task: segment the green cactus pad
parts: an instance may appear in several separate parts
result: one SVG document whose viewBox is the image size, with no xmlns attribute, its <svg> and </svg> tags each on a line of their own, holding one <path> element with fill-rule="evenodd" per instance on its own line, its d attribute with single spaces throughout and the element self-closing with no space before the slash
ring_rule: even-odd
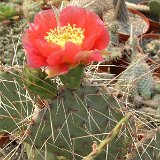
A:
<svg viewBox="0 0 160 160">
<path fill-rule="evenodd" d="M 25 123 L 19 123 L 24 121 L 26 124 L 26 122 L 30 116 L 33 108 L 33 103 L 31 99 L 25 89 L 25 87 L 20 79 L 19 73 L 14 71 L 13 73 L 11 70 L 8 72 L 0 72 L 0 132 L 6 131 L 11 132 L 21 132 L 27 127 L 23 124 Z"/>
<path fill-rule="evenodd" d="M 81 83 L 82 80 L 81 80 L 84 75 L 84 66 L 82 65 L 81 65 L 77 66 L 77 67 L 70 70 L 67 74 L 63 75 L 60 76 L 60 78 L 62 82 L 65 86 L 66 87 L 73 90 L 76 89 L 78 89 L 80 87 Z"/>
<path fill-rule="evenodd" d="M 62 155 L 70 159 L 73 159 L 73 157 L 77 160 L 81 159 L 92 151 L 92 145 L 95 140 L 98 144 L 100 140 L 104 139 L 110 131 L 122 117 L 122 113 L 118 111 L 122 106 L 112 97 L 110 95 L 106 94 L 101 95 L 97 87 L 91 86 L 84 86 L 75 91 L 72 91 L 68 89 L 63 90 L 59 93 L 59 97 L 49 103 L 49 107 L 47 109 L 45 108 L 40 111 L 42 116 L 38 118 L 38 121 L 31 126 L 29 131 L 30 135 L 26 140 L 30 144 L 38 148 L 44 149 L 46 144 L 47 150 L 51 152 L 55 155 Z M 126 152 L 126 147 L 122 148 L 122 146 L 125 146 L 128 138 L 123 135 L 121 135 L 121 138 L 116 139 L 109 147 L 108 157 L 112 158 L 117 156 L 121 157 L 122 153 Z M 105 159 L 105 151 L 97 158 Z M 126 138 L 126 142 L 124 139 L 124 136 Z"/>
<path fill-rule="evenodd" d="M 55 83 L 50 79 L 46 79 L 47 75 L 46 74 L 42 69 L 38 69 L 32 68 L 28 66 L 25 66 L 22 72 L 22 78 L 25 85 L 31 92 L 32 93 L 36 95 L 38 95 L 42 98 L 49 99 L 51 99 L 57 96 L 57 84 Z"/>
</svg>

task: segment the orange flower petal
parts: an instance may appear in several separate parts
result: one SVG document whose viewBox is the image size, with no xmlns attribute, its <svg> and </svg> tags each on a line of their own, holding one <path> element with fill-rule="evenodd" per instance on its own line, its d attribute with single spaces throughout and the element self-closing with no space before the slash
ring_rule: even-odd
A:
<svg viewBox="0 0 160 160">
<path fill-rule="evenodd" d="M 58 75 L 66 74 L 69 70 L 69 68 L 65 65 L 61 66 L 56 66 L 54 67 L 50 66 L 45 69 L 45 71 L 47 74 L 47 78 L 51 78 Z"/>
<path fill-rule="evenodd" d="M 88 11 L 83 8 L 79 7 L 71 6 L 67 6 L 69 7 L 65 7 L 60 13 L 59 19 L 61 27 L 62 26 L 67 26 L 69 22 L 70 25 L 72 25 L 76 24 L 76 26 L 80 27 L 84 28 L 83 27 L 86 23 L 87 17 L 87 13 Z"/>
<path fill-rule="evenodd" d="M 83 51 L 78 53 L 75 57 L 75 62 L 78 63 L 82 63 L 86 64 L 90 63 L 94 61 L 103 61 L 104 60 L 101 54 L 100 55 L 100 51 L 96 50 L 92 50 L 94 51 Z"/>
<path fill-rule="evenodd" d="M 83 49 L 86 50 L 99 49 L 98 41 L 98 39 L 101 40 L 100 37 L 104 37 L 106 34 L 107 36 L 106 40 L 105 38 L 101 39 L 103 40 L 103 45 L 101 45 L 101 49 L 102 47 L 103 49 L 107 47 L 109 39 L 109 35 L 107 30 L 102 20 L 94 13 L 90 11 L 83 8 L 70 6 L 65 8 L 64 8 L 60 14 L 59 21 L 60 19 L 60 24 L 63 26 L 67 25 L 68 23 L 72 25 L 75 24 L 76 24 L 77 27 L 82 27 L 80 28 L 85 29 L 84 35 L 86 36 L 82 45 Z M 81 17 L 80 19 L 76 17 Z"/>
<path fill-rule="evenodd" d="M 34 20 L 34 29 L 38 32 L 36 33 L 40 35 L 37 36 L 42 36 L 46 35 L 46 31 L 47 32 L 51 29 L 55 28 L 57 25 L 57 23 L 55 15 L 52 9 L 48 10 L 43 10 L 37 14 L 35 15 Z M 37 30 L 35 29 L 38 28 Z"/>
<path fill-rule="evenodd" d="M 64 52 L 65 52 L 63 56 L 63 60 L 65 63 L 73 65 L 72 64 L 74 65 L 74 61 L 75 63 L 74 59 L 75 57 L 78 53 L 79 52 L 83 49 L 79 46 L 71 42 L 67 42 L 65 46 Z"/>
<path fill-rule="evenodd" d="M 64 57 L 65 52 L 62 48 L 61 50 L 58 50 L 58 51 L 51 54 L 47 57 L 47 60 L 48 66 L 52 66 L 54 68 L 57 66 L 64 64 L 63 59 L 63 55 Z"/>
<path fill-rule="evenodd" d="M 59 18 L 60 27 L 70 25 L 70 26 L 74 25 L 74 27 L 84 31 L 82 31 L 82 38 L 79 43 L 78 39 L 72 41 L 72 37 L 70 40 L 62 41 L 65 44 L 61 46 L 54 43 L 57 41 L 53 41 L 53 43 L 45 41 L 44 36 L 47 36 L 47 31 L 54 30 L 57 26 L 55 15 L 53 10 L 48 10 L 42 11 L 36 15 L 34 19 L 34 23 L 29 24 L 30 27 L 26 31 L 23 36 L 23 40 L 24 48 L 26 52 L 27 56 L 27 62 L 30 66 L 38 68 L 39 67 L 46 66 L 48 71 L 52 76 L 55 75 L 67 73 L 70 69 L 80 63 L 85 63 L 83 64 L 89 63 L 95 61 L 102 61 L 103 57 L 98 50 L 102 50 L 106 48 L 109 42 L 109 34 L 103 23 L 99 17 L 95 14 L 83 8 L 71 6 L 68 6 L 61 11 Z M 74 36 L 69 34 L 71 33 L 67 31 L 67 36 Z M 56 42 L 60 45 L 61 43 Z M 84 40 L 83 38 L 84 35 Z M 62 39 L 63 40 L 63 36 Z"/>
<path fill-rule="evenodd" d="M 96 49 L 101 50 L 105 49 L 108 45 L 110 40 L 110 36 L 108 31 L 107 30 L 104 26 L 99 27 L 99 30 L 97 32 L 97 36 L 96 40 L 92 49 Z"/>
<path fill-rule="evenodd" d="M 46 66 L 47 64 L 46 59 L 44 57 L 40 56 L 38 56 L 38 53 L 37 53 L 33 50 L 29 51 L 28 50 L 27 59 L 27 64 L 31 67 L 35 68 L 39 68 L 43 66 Z"/>
<path fill-rule="evenodd" d="M 45 57 L 47 57 L 52 53 L 56 52 L 62 48 L 58 45 L 50 43 L 47 43 L 45 40 L 41 39 L 37 39 L 36 41 L 35 39 L 36 45 L 41 54 Z"/>
</svg>

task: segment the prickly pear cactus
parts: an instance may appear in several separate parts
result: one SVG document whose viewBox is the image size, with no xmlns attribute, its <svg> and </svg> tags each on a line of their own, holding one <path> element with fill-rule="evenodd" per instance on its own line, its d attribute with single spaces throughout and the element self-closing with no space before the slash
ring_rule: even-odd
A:
<svg viewBox="0 0 160 160">
<path fill-rule="evenodd" d="M 28 93 L 26 92 L 25 87 L 22 82 L 20 77 L 18 71 L 13 70 L 9 70 L 4 72 L 2 71 L 0 71 L 0 128 L 1 132 L 6 130 L 8 132 L 12 133 L 13 131 L 22 132 L 23 128 L 24 128 L 23 121 L 28 121 L 28 119 L 31 114 L 33 107 L 33 102 L 30 97 Z"/>
<path fill-rule="evenodd" d="M 0 110 L 1 119 L 0 127 L 2 132 L 6 130 L 14 135 L 18 133 L 21 135 L 20 139 L 39 149 L 47 150 L 55 156 L 64 156 L 70 159 L 74 157 L 77 159 L 81 159 L 87 155 L 92 151 L 92 145 L 97 143 L 98 145 L 123 116 L 120 110 L 123 105 L 111 96 L 105 91 L 102 92 L 97 86 L 82 86 L 76 90 L 71 90 L 64 87 L 59 90 L 57 97 L 53 97 L 54 100 L 46 101 L 42 108 L 36 103 L 34 103 L 32 98 L 26 90 L 26 87 L 23 83 L 20 72 L 13 70 L 4 71 L 6 72 L 1 71 L 1 81 L 0 85 L 1 91 L 1 104 L 2 110 Z M 103 159 L 107 156 L 110 159 L 115 156 L 121 157 L 126 154 L 127 150 L 125 148 L 129 143 L 129 137 L 125 137 L 125 134 L 114 141 L 108 149 L 97 157 Z M 120 147 L 124 145 L 123 149 Z"/>
<path fill-rule="evenodd" d="M 56 89 L 53 87 L 56 85 L 49 80 L 44 81 L 43 78 L 44 76 L 42 72 L 39 76 L 38 74 L 33 75 L 33 72 L 23 72 L 28 75 L 28 78 L 27 78 L 22 74 L 22 70 L 19 68 L 13 68 L 15 69 L 9 68 L 5 68 L 4 71 L 2 67 L 2 71 L 0 73 L 0 77 L 1 105 L 1 109 L 0 114 L 1 118 L 0 129 L 3 130 L 7 129 L 7 131 L 11 132 L 18 127 L 18 131 L 22 127 L 26 128 L 25 127 L 21 124 L 25 124 L 32 116 L 32 111 L 35 107 L 35 105 L 34 101 L 36 101 L 36 99 L 28 92 L 33 91 L 31 92 L 37 95 L 38 91 L 40 92 L 39 97 L 43 99 L 45 95 L 50 94 L 51 95 L 47 97 L 49 98 L 52 97 L 53 99 L 56 94 L 55 91 Z M 27 86 L 28 90 L 25 90 Z M 25 81 L 24 83 L 24 78 L 26 78 Z M 30 79 L 29 77 L 33 76 Z"/>
<path fill-rule="evenodd" d="M 76 159 L 80 159 L 87 154 L 92 151 L 92 145 L 95 140 L 97 143 L 104 138 L 104 133 L 108 133 L 115 125 L 117 121 L 119 121 L 122 115 L 118 111 L 120 106 L 119 106 L 114 98 L 106 94 L 101 95 L 97 87 L 91 86 L 83 86 L 75 91 L 67 89 L 61 90 L 59 94 L 57 99 L 50 101 L 48 107 L 41 110 L 41 116 L 38 121 L 33 124 L 29 131 L 30 135 L 26 142 L 33 144 L 38 148 L 42 148 L 47 144 L 47 150 L 51 152 L 56 155 L 62 155 L 70 159 L 73 157 Z M 113 156 L 113 152 L 116 152 L 116 154 L 120 155 L 120 151 L 118 154 L 118 148 L 110 147 L 109 151 Z M 121 140 L 119 140 L 116 144 L 118 145 Z M 37 134 L 39 129 L 40 133 L 41 134 Z M 105 157 L 103 153 L 101 156 Z"/>
<path fill-rule="evenodd" d="M 7 68 L 6 66 L 11 64 L 1 60 L 1 62 L 5 66 L 1 66 L 0 77 L 0 132 L 8 132 L 22 142 L 25 142 L 29 159 L 41 159 L 66 160 L 70 159 L 78 160 L 82 159 L 87 160 L 95 159 L 96 160 L 101 160 L 105 159 L 110 160 L 120 159 L 122 160 L 129 159 L 138 160 L 159 159 L 160 141 L 159 132 L 160 112 L 159 102 L 160 104 L 159 84 L 156 85 L 150 70 L 143 57 L 137 55 L 125 71 L 120 75 L 114 88 L 112 85 L 108 88 L 104 79 L 100 79 L 96 72 L 96 78 L 102 82 L 90 83 L 90 80 L 86 80 L 89 76 L 85 76 L 85 65 L 80 63 L 77 67 L 70 69 L 67 74 L 61 75 L 52 79 L 46 76 L 46 72 L 47 68 L 34 69 L 27 66 L 22 66 L 17 68 L 14 66 Z M 113 55 L 107 55 L 106 58 L 109 61 L 123 58 L 123 52 L 118 48 L 119 52 L 115 52 L 116 48 L 111 47 Z M 114 94 L 109 93 L 111 86 L 114 91 L 117 90 L 126 95 L 127 98 L 132 99 L 132 101 L 118 97 Z M 136 105 L 134 102 L 138 94 L 143 105 L 139 110 L 136 110 Z M 1 43 L 1 50 L 5 45 L 10 43 L 9 38 L 13 38 L 10 30 L 7 34 L 7 40 L 4 37 L 5 43 Z M 29 1 L 25 1 L 23 5 L 26 3 L 29 7 L 26 11 L 34 16 L 35 12 L 30 12 L 30 7 L 37 10 L 36 5 L 30 6 Z M 131 113 L 126 121 L 124 121 L 129 123 L 124 124 L 123 117 Z M 11 52 L 6 46 L 5 50 L 9 56 Z M 5 37 L 3 30 L 0 33 Z M 106 139 L 108 143 L 102 144 Z M 14 31 L 19 34 L 20 30 Z M 17 48 L 22 51 L 21 46 Z M 148 111 L 147 115 L 143 110 Z M 12 61 L 11 65 L 14 65 L 14 61 Z M 0 57 L 7 58 L 7 56 L 2 56 Z M 89 157 L 90 153 L 94 156 Z M 130 117 L 131 121 L 127 122 Z M 32 154 L 36 155 L 33 158 Z M 103 50 L 105 56 L 105 50 Z M 98 152 L 100 147 L 100 152 Z"/>
</svg>

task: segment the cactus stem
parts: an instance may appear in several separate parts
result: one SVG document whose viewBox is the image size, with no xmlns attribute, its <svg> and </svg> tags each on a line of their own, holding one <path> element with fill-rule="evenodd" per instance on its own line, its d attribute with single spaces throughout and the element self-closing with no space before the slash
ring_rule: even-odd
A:
<svg viewBox="0 0 160 160">
<path fill-rule="evenodd" d="M 120 131 L 122 126 L 123 126 L 123 124 L 127 123 L 132 114 L 133 113 L 128 112 L 130 113 L 128 113 L 119 121 L 115 127 L 106 138 L 102 141 L 101 142 L 97 147 L 96 145 L 96 149 L 94 146 L 93 150 L 88 156 L 84 157 L 84 159 L 82 160 L 92 160 L 102 152 L 106 146 L 107 145 L 115 138 L 113 137 L 116 137 Z"/>
</svg>

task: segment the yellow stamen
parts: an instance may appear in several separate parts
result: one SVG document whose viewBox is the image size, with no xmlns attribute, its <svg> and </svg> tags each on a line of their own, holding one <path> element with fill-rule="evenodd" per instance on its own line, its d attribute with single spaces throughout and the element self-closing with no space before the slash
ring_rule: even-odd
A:
<svg viewBox="0 0 160 160">
<path fill-rule="evenodd" d="M 54 43 L 60 45 L 62 47 L 64 47 L 66 42 L 70 41 L 78 45 L 81 45 L 84 39 L 84 29 L 76 27 L 75 23 L 72 27 L 69 23 L 67 26 L 59 27 L 58 25 L 55 29 L 51 29 L 49 30 L 51 31 L 47 32 L 47 36 L 44 37 L 45 40 L 49 43 Z"/>
</svg>

